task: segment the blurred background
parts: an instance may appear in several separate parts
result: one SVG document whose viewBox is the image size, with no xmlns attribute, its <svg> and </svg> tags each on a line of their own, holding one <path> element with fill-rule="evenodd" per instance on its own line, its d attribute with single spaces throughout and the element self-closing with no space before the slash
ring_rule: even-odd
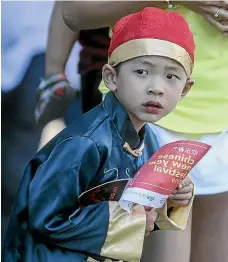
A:
<svg viewBox="0 0 228 262">
<path fill-rule="evenodd" d="M 1 1 L 1 30 L 2 34 L 1 49 L 1 61 L 2 65 L 1 74 L 1 99 L 2 133 L 1 138 L 2 144 L 1 148 L 2 178 L 2 236 L 4 235 L 11 207 L 22 175 L 25 167 L 30 158 L 45 144 L 55 135 L 65 127 L 67 121 L 79 120 L 81 114 L 80 99 L 75 98 L 65 115 L 65 119 L 57 119 L 45 125 L 38 125 L 35 121 L 34 113 L 37 101 L 36 95 L 38 86 L 41 80 L 44 76 L 45 68 L 45 54 L 47 46 L 48 30 L 54 3 L 53 1 Z M 78 42 L 73 48 L 66 67 L 66 74 L 71 86 L 76 90 L 80 90 L 80 78 L 78 72 L 78 67 L 79 53 L 81 48 Z"/>
</svg>

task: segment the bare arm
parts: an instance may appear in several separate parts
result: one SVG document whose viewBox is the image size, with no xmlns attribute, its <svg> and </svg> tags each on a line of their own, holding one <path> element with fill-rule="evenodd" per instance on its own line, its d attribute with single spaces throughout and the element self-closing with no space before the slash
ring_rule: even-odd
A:
<svg viewBox="0 0 228 262">
<path fill-rule="evenodd" d="M 145 7 L 150 6 L 161 8 L 167 8 L 167 3 L 164 1 L 112 1 L 67 1 L 63 2 L 63 16 L 64 20 L 69 27 L 76 32 L 83 29 L 92 29 L 104 27 L 108 26 L 112 26 L 117 20 L 124 16 L 138 11 Z"/>
<path fill-rule="evenodd" d="M 128 14 L 136 12 L 147 6 L 153 6 L 159 8 L 167 8 L 167 1 L 124 1 L 126 0 L 118 1 L 79 1 L 75 0 L 73 1 L 67 1 L 63 3 L 63 17 L 65 22 L 73 31 L 77 32 L 83 29 L 92 29 L 104 27 L 108 26 L 112 26 L 118 19 Z M 207 22 L 213 25 L 220 31 L 224 33 L 228 33 L 228 26 L 227 22 L 228 12 L 228 7 L 227 0 L 219 1 L 203 1 L 205 0 L 195 1 L 188 0 L 184 1 L 171 1 L 172 4 L 176 4 L 184 6 L 189 9 L 197 13 L 205 18 Z M 221 8 L 220 13 L 220 18 L 222 21 L 219 20 L 214 16 L 218 9 Z"/>
<path fill-rule="evenodd" d="M 62 2 L 56 0 L 53 10 L 49 27 L 48 43 L 46 55 L 46 62 L 45 75 L 47 76 L 56 73 L 63 73 L 65 70 L 66 63 L 72 48 L 77 38 L 77 34 L 69 29 L 64 22 L 62 16 Z"/>
</svg>

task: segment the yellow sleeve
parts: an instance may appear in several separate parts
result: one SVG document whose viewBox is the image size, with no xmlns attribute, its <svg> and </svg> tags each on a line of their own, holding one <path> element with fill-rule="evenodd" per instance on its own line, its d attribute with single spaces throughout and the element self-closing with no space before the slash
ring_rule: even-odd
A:
<svg viewBox="0 0 228 262">
<path fill-rule="evenodd" d="M 119 260 L 135 262 L 139 262 L 141 258 L 144 240 L 145 235 L 146 221 L 146 214 L 143 206 L 139 205 L 134 206 L 131 214 L 128 213 L 120 207 L 118 202 L 114 201 L 109 201 L 109 224 L 107 236 L 101 251 L 100 255 L 111 258 Z"/>
<path fill-rule="evenodd" d="M 164 230 L 183 230 L 186 228 L 190 212 L 193 204 L 194 196 L 194 190 L 193 192 L 193 196 L 188 205 L 184 207 L 181 207 L 173 208 L 169 216 L 169 218 L 167 214 L 167 203 L 161 208 L 156 210 L 158 213 L 158 217 L 156 221 L 157 226 L 161 229 Z"/>
</svg>

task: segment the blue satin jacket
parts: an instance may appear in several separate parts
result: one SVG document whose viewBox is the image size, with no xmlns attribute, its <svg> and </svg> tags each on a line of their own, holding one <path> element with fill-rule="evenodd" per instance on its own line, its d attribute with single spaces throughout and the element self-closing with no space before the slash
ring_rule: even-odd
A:
<svg viewBox="0 0 228 262">
<path fill-rule="evenodd" d="M 125 110 L 112 93 L 108 93 L 104 101 L 94 109 L 85 114 L 83 123 L 74 123 L 59 134 L 53 139 L 29 162 L 24 173 L 16 200 L 12 210 L 9 226 L 7 231 L 2 253 L 3 261 L 44 262 L 57 262 L 94 261 L 93 259 L 100 261 L 110 258 L 114 260 L 139 261 L 141 255 L 145 229 L 145 213 L 141 207 L 136 205 L 134 213 L 130 215 L 120 208 L 118 202 L 112 201 L 107 201 L 87 206 L 82 211 L 79 207 L 79 194 L 102 183 L 118 179 L 133 177 L 138 169 L 145 163 L 158 148 L 156 137 L 147 125 L 137 134 Z M 124 142 L 128 142 L 131 148 L 138 148 L 144 141 L 145 147 L 141 157 L 134 157 L 123 149 Z"/>
</svg>

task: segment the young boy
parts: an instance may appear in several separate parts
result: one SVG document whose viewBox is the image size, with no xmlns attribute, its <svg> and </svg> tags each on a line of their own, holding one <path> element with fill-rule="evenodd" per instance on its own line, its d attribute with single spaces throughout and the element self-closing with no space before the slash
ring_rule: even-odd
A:
<svg viewBox="0 0 228 262">
<path fill-rule="evenodd" d="M 126 178 L 132 178 L 140 167 L 145 163 L 158 148 L 155 136 L 145 123 L 157 121 L 173 110 L 180 99 L 186 95 L 193 83 L 190 77 L 192 70 L 194 58 L 194 40 L 186 22 L 179 14 L 154 8 L 145 8 L 141 12 L 129 15 L 119 20 L 113 29 L 113 35 L 109 50 L 109 63 L 103 67 L 103 79 L 111 92 L 106 95 L 104 102 L 84 115 L 83 125 L 79 127 L 76 123 L 67 128 L 46 145 L 30 162 L 26 168 L 12 213 L 8 230 L 3 249 L 3 257 L 7 262 L 16 261 L 30 262 L 43 261 L 71 262 L 76 261 L 139 261 L 141 256 L 144 238 L 153 229 L 156 213 L 152 211 L 146 211 L 143 206 L 135 205 L 131 214 L 121 209 L 117 201 L 105 201 L 80 208 L 79 196 L 89 189 L 109 181 Z M 159 216 L 156 222 L 160 229 L 177 229 L 186 224 L 192 201 L 192 188 L 189 180 L 185 180 L 182 186 L 168 203 L 169 207 L 186 205 L 186 207 L 172 208 L 167 214 L 167 204 L 158 212 Z"/>
</svg>

